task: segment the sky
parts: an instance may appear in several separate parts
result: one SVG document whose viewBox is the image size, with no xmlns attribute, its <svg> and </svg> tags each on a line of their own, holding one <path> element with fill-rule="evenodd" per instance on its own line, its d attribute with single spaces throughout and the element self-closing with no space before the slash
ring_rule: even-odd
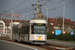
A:
<svg viewBox="0 0 75 50">
<path fill-rule="evenodd" d="M 40 0 L 40 4 L 44 6 L 40 7 L 42 8 L 43 15 L 47 16 L 47 9 L 45 8 L 48 8 L 48 17 L 51 18 L 55 18 L 59 16 L 62 16 L 63 18 L 63 12 L 64 4 L 62 4 L 64 1 L 65 5 L 65 16 L 64 17 L 68 19 L 72 19 L 70 20 L 75 21 L 75 0 L 51 0 L 48 2 L 45 0 L 44 1 L 42 0 L 43 1 Z M 13 12 L 14 14 L 25 15 L 24 19 L 23 17 L 19 18 L 22 20 L 26 20 L 27 19 L 27 15 L 25 14 L 28 14 L 28 19 L 34 18 L 33 12 L 32 8 L 33 9 L 32 5 L 30 4 L 36 4 L 37 0 L 28 0 L 31 2 L 29 2 L 26 0 L 0 0 L 0 14 L 4 11 L 8 11 L 4 13 L 12 14 L 11 13 L 12 8 L 13 10 Z M 47 3 L 44 5 L 43 5 L 46 1 Z M 56 8 L 56 10 L 50 10 L 53 9 Z M 34 12 L 35 12 L 35 11 L 34 10 Z M 15 17 L 14 16 L 14 18 L 15 18 Z"/>
</svg>

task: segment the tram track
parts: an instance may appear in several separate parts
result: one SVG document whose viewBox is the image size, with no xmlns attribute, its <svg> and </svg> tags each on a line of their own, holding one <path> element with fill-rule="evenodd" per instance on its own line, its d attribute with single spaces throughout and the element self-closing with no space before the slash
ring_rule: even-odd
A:
<svg viewBox="0 0 75 50">
<path fill-rule="evenodd" d="M 73 48 L 62 46 L 49 44 L 41 45 L 37 45 L 24 42 L 19 43 L 24 45 L 26 45 L 24 44 L 31 46 L 33 46 L 34 48 L 34 46 L 39 48 L 43 48 L 47 50 L 75 50 L 75 48 Z M 17 43 L 19 42 L 16 42 L 12 40 L 11 41 L 9 37 L 4 37 L 0 38 L 2 40 L 3 40 L 11 42 Z"/>
</svg>

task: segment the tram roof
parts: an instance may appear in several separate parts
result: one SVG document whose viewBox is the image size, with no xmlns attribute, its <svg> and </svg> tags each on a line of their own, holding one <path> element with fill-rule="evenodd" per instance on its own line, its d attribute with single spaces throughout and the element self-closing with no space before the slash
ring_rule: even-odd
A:
<svg viewBox="0 0 75 50">
<path fill-rule="evenodd" d="M 32 19 L 31 18 L 30 23 L 46 23 L 47 25 L 47 21 L 44 19 Z"/>
</svg>

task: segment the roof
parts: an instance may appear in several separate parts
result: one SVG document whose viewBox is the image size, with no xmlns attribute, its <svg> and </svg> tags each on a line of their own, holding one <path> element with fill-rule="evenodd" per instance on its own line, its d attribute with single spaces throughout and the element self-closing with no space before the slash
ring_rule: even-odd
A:
<svg viewBox="0 0 75 50">
<path fill-rule="evenodd" d="M 5 25 L 5 26 L 9 26 L 11 22 L 11 20 L 9 19 L 1 19 L 4 21 Z M 18 22 L 23 23 L 28 21 L 26 20 L 13 20 L 13 22 Z"/>
<path fill-rule="evenodd" d="M 75 21 L 72 21 L 72 26 L 75 26 Z"/>
<path fill-rule="evenodd" d="M 43 23 L 47 24 L 47 21 L 45 20 L 31 20 L 30 23 Z"/>
<path fill-rule="evenodd" d="M 63 20 L 64 19 L 58 18 L 48 18 L 48 21 L 49 23 L 53 23 L 52 27 L 53 26 L 57 26 L 59 24 L 63 24 Z M 64 24 L 66 24 L 71 26 L 75 26 L 75 21 L 71 21 L 71 19 L 65 19 L 64 22 L 65 20 Z"/>
<path fill-rule="evenodd" d="M 53 23 L 52 27 L 53 26 L 57 26 L 58 24 L 63 22 L 63 19 L 52 18 L 48 18 L 48 23 Z M 75 26 L 75 21 L 71 21 L 71 19 L 65 19 L 64 22 L 65 20 L 64 24 L 69 24 L 67 25 Z M 9 19 L 1 19 L 4 21 L 5 25 L 5 26 L 9 26 L 11 22 L 11 20 Z M 28 21 L 26 20 L 13 20 L 13 22 L 18 22 L 23 23 Z"/>
<path fill-rule="evenodd" d="M 57 26 L 57 23 L 56 18 L 48 18 L 48 22 L 51 23 L 53 23 L 52 27 L 53 26 Z"/>
<path fill-rule="evenodd" d="M 71 19 L 65 19 L 65 24 L 71 25 L 72 27 L 72 23 Z"/>
</svg>

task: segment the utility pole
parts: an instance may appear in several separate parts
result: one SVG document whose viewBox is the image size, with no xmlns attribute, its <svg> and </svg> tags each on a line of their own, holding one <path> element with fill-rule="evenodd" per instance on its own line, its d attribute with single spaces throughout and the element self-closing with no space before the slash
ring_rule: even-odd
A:
<svg viewBox="0 0 75 50">
<path fill-rule="evenodd" d="M 21 15 L 20 17 L 20 23 L 21 21 Z"/>
<path fill-rule="evenodd" d="M 27 16 L 27 22 L 28 20 L 28 14 L 26 14 Z"/>
<path fill-rule="evenodd" d="M 40 18 L 38 17 L 40 14 L 41 8 L 40 7 L 44 5 L 51 0 L 37 0 L 37 4 L 32 4 L 29 0 L 26 0 L 31 4 L 33 5 L 31 6 L 35 6 L 36 5 L 35 11 L 36 11 L 36 17 L 34 18 Z M 41 1 L 48 1 L 46 2 L 45 3 L 41 5 L 41 4 L 38 3 Z M 32 12 L 34 13 L 34 11 Z M 35 15 L 35 14 L 34 14 L 34 15 Z"/>
<path fill-rule="evenodd" d="M 13 27 L 12 29 L 13 23 L 13 11 L 12 9 L 11 20 L 11 31 L 10 38 L 12 41 L 12 33 Z"/>
<path fill-rule="evenodd" d="M 1 22 L 2 20 L 2 14 L 1 16 Z"/>
<path fill-rule="evenodd" d="M 36 18 L 38 18 L 39 8 L 39 0 L 37 0 L 37 4 L 36 13 Z"/>
<path fill-rule="evenodd" d="M 48 22 L 48 8 L 46 8 L 47 10 L 47 24 Z"/>
<path fill-rule="evenodd" d="M 65 3 L 62 4 L 64 4 L 63 13 L 63 33 L 64 31 L 64 23 L 65 11 Z"/>
<path fill-rule="evenodd" d="M 7 33 L 7 17 L 6 19 L 6 30 L 5 37 Z"/>
</svg>

